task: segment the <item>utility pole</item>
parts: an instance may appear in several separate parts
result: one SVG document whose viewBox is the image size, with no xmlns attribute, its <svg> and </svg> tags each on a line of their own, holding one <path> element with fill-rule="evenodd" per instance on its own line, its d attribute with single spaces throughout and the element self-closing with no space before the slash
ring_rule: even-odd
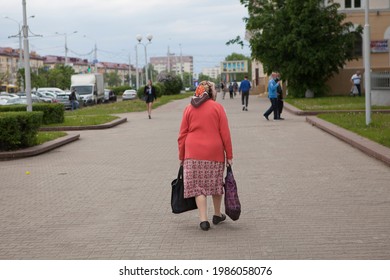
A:
<svg viewBox="0 0 390 280">
<path fill-rule="evenodd" d="M 365 79 L 365 96 L 366 118 L 366 125 L 368 126 L 371 122 L 371 62 L 370 57 L 371 53 L 370 42 L 370 36 L 369 13 L 369 0 L 365 0 L 365 14 L 364 37 L 364 57 Z"/>
<path fill-rule="evenodd" d="M 139 82 L 138 67 L 138 55 L 137 46 L 139 45 L 135 45 L 136 57 L 136 89 L 138 90 L 139 86 Z"/>
<path fill-rule="evenodd" d="M 132 80 L 131 65 L 131 56 L 129 53 L 129 86 L 132 87 Z"/>
<path fill-rule="evenodd" d="M 97 62 L 98 64 L 97 53 L 97 45 L 95 42 L 94 49 L 94 59 L 95 73 L 98 73 Z"/>
<path fill-rule="evenodd" d="M 170 64 L 170 49 L 168 44 L 167 60 L 167 70 L 169 71 L 167 71 L 169 74 L 171 69 Z"/>
<path fill-rule="evenodd" d="M 27 16 L 26 9 L 26 0 L 22 0 L 23 12 L 23 33 L 24 41 L 23 39 L 24 47 L 24 52 L 25 80 L 26 93 L 27 101 L 27 111 L 30 112 L 32 111 L 32 107 L 31 86 L 31 77 L 29 49 L 28 34 Z"/>
<path fill-rule="evenodd" d="M 183 78 L 183 64 L 182 55 L 182 51 L 181 44 L 179 44 L 180 48 L 180 71 L 181 79 L 184 83 Z"/>
</svg>

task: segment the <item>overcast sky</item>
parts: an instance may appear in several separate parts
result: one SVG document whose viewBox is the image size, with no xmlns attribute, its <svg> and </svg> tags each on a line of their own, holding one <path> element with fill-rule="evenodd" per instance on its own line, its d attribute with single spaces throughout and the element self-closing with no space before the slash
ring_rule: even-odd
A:
<svg viewBox="0 0 390 280">
<path fill-rule="evenodd" d="M 145 44 L 147 34 L 153 34 L 152 44 L 147 47 L 148 56 L 167 56 L 168 45 L 172 54 L 180 55 L 180 44 L 183 55 L 193 55 L 195 72 L 200 73 L 203 67 L 212 67 L 218 65 L 225 57 L 233 52 L 241 53 L 250 56 L 249 48 L 242 49 L 238 46 L 226 46 L 225 42 L 239 35 L 244 38 L 245 30 L 245 25 L 242 19 L 248 15 L 245 7 L 241 5 L 239 0 L 65 0 L 26 0 L 27 6 L 27 16 L 36 16 L 28 19 L 28 24 L 32 33 L 44 37 L 29 37 L 30 51 L 35 51 L 41 55 L 65 55 L 65 36 L 56 33 L 68 34 L 67 38 L 69 51 L 68 56 L 93 59 L 91 52 L 96 41 L 98 51 L 97 55 L 99 61 L 128 63 L 130 54 L 132 64 L 135 64 L 135 56 L 136 34 L 142 34 Z M 22 0 L 0 0 L 0 46 L 18 48 L 18 38 L 7 38 L 18 33 L 18 24 L 3 17 L 9 17 L 21 22 L 23 18 Z M 138 47 L 139 65 L 143 65 L 145 59 L 143 46 Z"/>
</svg>

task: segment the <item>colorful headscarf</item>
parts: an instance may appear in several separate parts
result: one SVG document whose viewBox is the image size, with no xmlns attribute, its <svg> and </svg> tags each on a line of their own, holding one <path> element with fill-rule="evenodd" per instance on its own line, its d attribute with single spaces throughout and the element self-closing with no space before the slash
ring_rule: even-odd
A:
<svg viewBox="0 0 390 280">
<path fill-rule="evenodd" d="M 200 97 L 205 93 L 207 93 L 211 98 L 214 94 L 213 89 L 214 85 L 215 84 L 209 81 L 203 81 L 201 82 L 200 82 L 197 88 L 196 88 L 194 96 L 199 97 Z"/>
</svg>

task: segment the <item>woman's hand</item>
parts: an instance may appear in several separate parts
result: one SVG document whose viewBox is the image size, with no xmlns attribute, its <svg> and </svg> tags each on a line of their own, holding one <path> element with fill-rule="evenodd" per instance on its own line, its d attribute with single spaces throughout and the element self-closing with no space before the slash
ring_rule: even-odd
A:
<svg viewBox="0 0 390 280">
<path fill-rule="evenodd" d="M 229 166 L 230 164 L 230 167 L 233 163 L 232 159 L 227 159 L 227 166 Z"/>
</svg>

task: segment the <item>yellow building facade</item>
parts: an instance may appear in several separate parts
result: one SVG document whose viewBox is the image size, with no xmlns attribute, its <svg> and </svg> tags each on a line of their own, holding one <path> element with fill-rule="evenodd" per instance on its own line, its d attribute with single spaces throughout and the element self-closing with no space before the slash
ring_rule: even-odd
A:
<svg viewBox="0 0 390 280">
<path fill-rule="evenodd" d="M 374 72 L 390 71 L 390 0 L 370 0 L 369 5 L 369 17 L 371 49 L 371 70 Z M 346 62 L 345 66 L 328 81 L 328 85 L 330 88 L 330 94 L 337 95 L 349 94 L 351 87 L 350 79 L 355 72 L 359 70 L 364 74 L 363 46 L 360 45 L 361 53 L 358 59 Z M 352 22 L 356 28 L 360 24 L 363 28 L 365 24 L 365 0 L 335 0 L 334 2 L 340 4 L 339 12 L 347 14 L 346 21 Z M 255 93 L 261 93 L 266 92 L 266 86 L 268 82 L 268 77 L 264 72 L 261 62 L 254 61 L 252 65 L 252 81 L 255 86 Z M 360 44 L 363 44 L 363 34 Z M 326 5 L 329 1 L 324 1 Z"/>
</svg>

